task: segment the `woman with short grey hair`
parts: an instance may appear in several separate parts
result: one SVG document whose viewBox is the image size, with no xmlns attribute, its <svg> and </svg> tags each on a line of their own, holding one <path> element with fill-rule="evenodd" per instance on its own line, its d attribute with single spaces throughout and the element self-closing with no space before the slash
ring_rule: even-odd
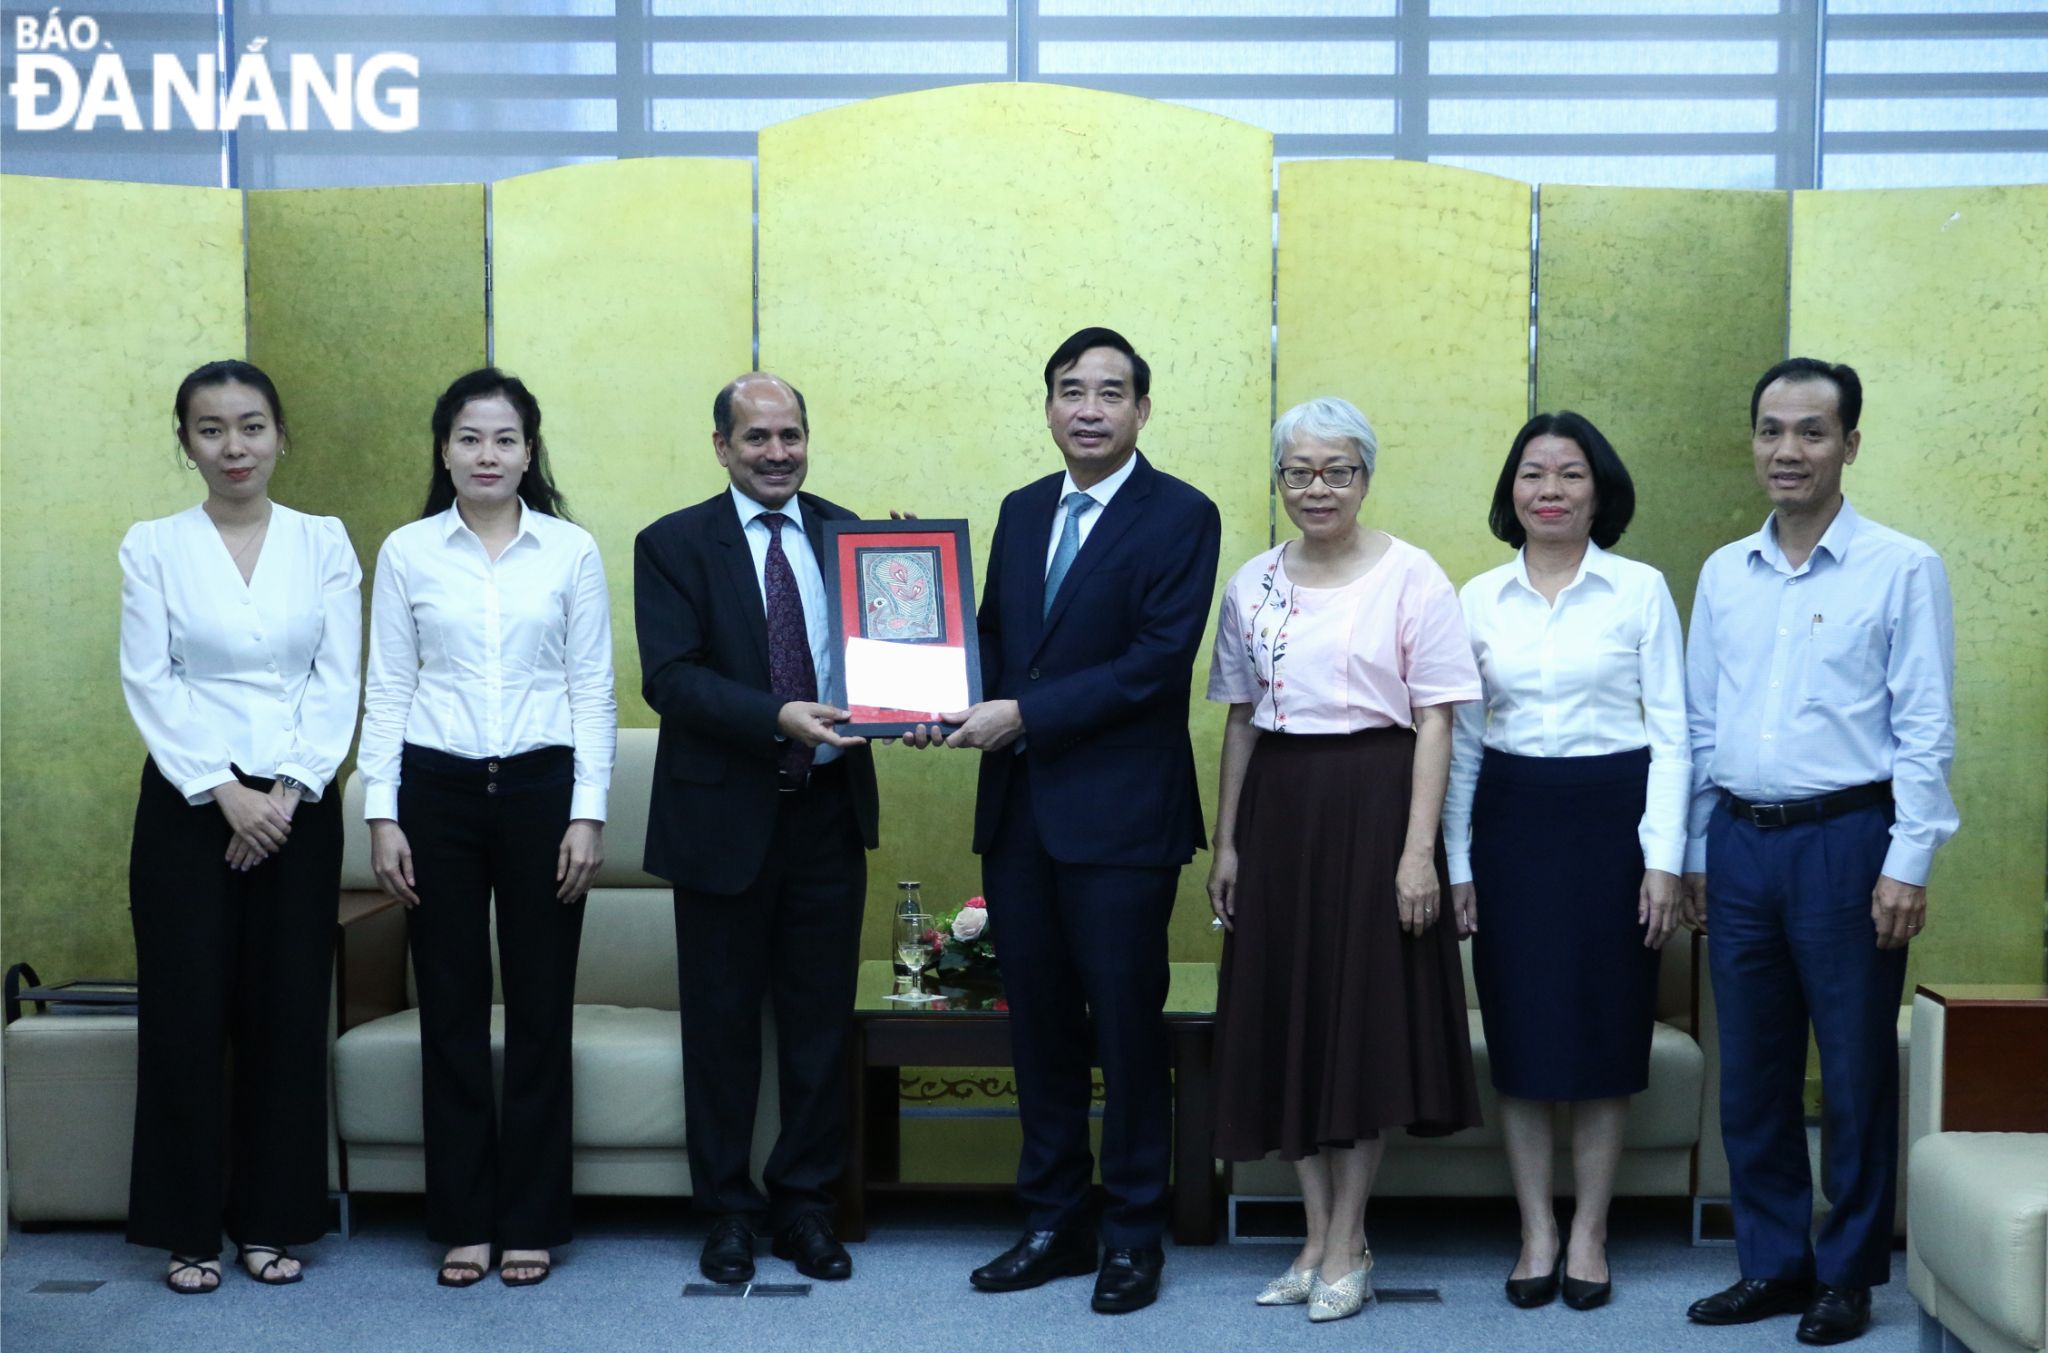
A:
<svg viewBox="0 0 2048 1353">
<path fill-rule="evenodd" d="M 1309 1231 L 1296 1260 L 1256 1298 L 1261 1305 L 1306 1304 L 1313 1322 L 1355 1315 L 1372 1293 L 1363 1214 L 1389 1130 L 1443 1135 L 1480 1122 L 1456 933 L 1439 920 L 1449 888 L 1438 823 L 1449 771 L 1453 704 L 1479 699 L 1481 683 L 1449 578 L 1425 552 L 1357 520 L 1376 468 L 1378 441 L 1366 416 L 1345 400 L 1321 397 L 1288 410 L 1273 427 L 1274 472 L 1282 503 L 1301 536 L 1255 557 L 1235 573 L 1224 591 L 1208 695 L 1228 705 L 1209 896 L 1227 935 L 1219 978 L 1215 1154 L 1236 1161 L 1277 1153 L 1297 1166 Z"/>
</svg>

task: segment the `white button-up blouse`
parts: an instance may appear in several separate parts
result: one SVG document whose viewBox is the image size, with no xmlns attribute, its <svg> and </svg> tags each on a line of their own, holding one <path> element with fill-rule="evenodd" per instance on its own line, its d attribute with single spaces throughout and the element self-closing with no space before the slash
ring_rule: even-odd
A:
<svg viewBox="0 0 2048 1353">
<path fill-rule="evenodd" d="M 309 798 L 319 799 L 348 751 L 358 710 L 361 650 L 360 569 L 342 522 L 273 504 L 267 537 L 247 583 L 203 507 L 132 526 L 119 549 L 123 577 L 119 659 L 123 688 L 132 717 L 160 773 L 194 805 L 213 802 L 212 789 L 235 778 L 231 766 L 254 777 L 290 776 L 306 785 Z"/>
<path fill-rule="evenodd" d="M 1682 638 L 1675 606 L 1661 573 L 1647 565 L 1611 553 L 1589 541 L 1578 575 L 1549 603 L 1529 584 L 1524 555 L 1476 577 L 1464 586 L 1459 598 L 1485 687 L 1484 701 L 1458 709 L 1443 827 L 1451 883 L 1470 882 L 1471 811 L 1484 748 L 1530 757 L 1595 756 L 1648 747 L 1651 755 L 1645 811 L 1637 830 L 1647 867 L 1677 874 L 1682 866 L 1691 765 L 1686 721 Z"/>
<path fill-rule="evenodd" d="M 596 542 L 585 529 L 522 506 L 519 531 L 495 561 L 455 507 L 394 530 L 379 552 L 373 592 L 364 722 L 357 760 L 366 785 L 365 818 L 396 820 L 402 748 L 406 742 L 470 759 L 510 756 L 555 745 L 573 748 L 572 818 L 604 821 L 616 745 L 616 709 L 608 590 Z"/>
</svg>

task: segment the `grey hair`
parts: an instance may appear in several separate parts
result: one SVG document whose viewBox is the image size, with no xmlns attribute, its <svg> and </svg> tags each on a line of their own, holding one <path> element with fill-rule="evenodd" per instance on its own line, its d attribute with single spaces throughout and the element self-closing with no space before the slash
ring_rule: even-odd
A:
<svg viewBox="0 0 2048 1353">
<path fill-rule="evenodd" d="M 1374 474 L 1377 449 L 1376 435 L 1368 419 L 1355 405 L 1341 398 L 1326 396 L 1312 399 L 1291 408 L 1279 417 L 1272 428 L 1272 469 L 1277 474 L 1287 449 L 1296 438 L 1303 436 L 1326 441 L 1348 440 L 1357 448 L 1368 482 Z"/>
</svg>

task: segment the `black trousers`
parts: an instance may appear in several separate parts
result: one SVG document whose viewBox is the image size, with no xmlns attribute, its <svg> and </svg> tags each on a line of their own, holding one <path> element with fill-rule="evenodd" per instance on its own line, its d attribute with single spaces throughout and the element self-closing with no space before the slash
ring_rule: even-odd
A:
<svg viewBox="0 0 2048 1353">
<path fill-rule="evenodd" d="M 833 1212 L 832 1188 L 842 1172 L 847 1144 L 848 1087 L 845 1050 L 858 973 L 859 939 L 866 893 L 865 857 L 843 771 L 831 762 L 813 774 L 809 788 L 780 796 L 774 833 L 761 873 L 748 889 L 726 896 L 677 887 L 675 896 L 688 1153 L 696 1201 L 710 1213 L 783 1227 L 803 1214 Z M 751 1178 L 750 1159 L 759 1087 L 762 1006 L 772 998 L 776 1022 L 781 1126 L 763 1173 L 764 1195 Z"/>
<path fill-rule="evenodd" d="M 1163 1018 L 1170 978 L 1166 935 L 1181 867 L 1125 867 L 1063 863 L 1046 854 L 1030 799 L 1027 754 L 1018 755 L 992 849 L 984 857 L 984 887 L 996 925 L 1006 992 L 1023 1137 L 1017 1184 L 1033 1230 L 1071 1229 L 1088 1222 L 1088 1190 L 1093 1171 L 1088 1135 L 1092 1063 L 1103 1068 L 1105 1092 L 1100 1171 L 1106 1200 L 1100 1231 L 1109 1246 L 1136 1247 L 1160 1244 L 1167 1218 L 1172 1134 L 1169 1042 Z"/>
<path fill-rule="evenodd" d="M 571 1240 L 572 1146 L 571 1028 L 575 978 L 584 907 L 557 900 L 556 868 L 573 792 L 573 752 L 559 746 L 492 760 L 469 760 L 407 743 L 403 751 L 398 811 L 412 854 L 419 905 L 409 913 L 409 939 L 418 992 L 421 1038 L 428 1236 L 447 1246 L 493 1243 L 507 1249 L 548 1249 Z M 505 1028 L 502 1113 L 494 1106 L 490 930 L 494 899 Z"/>
<path fill-rule="evenodd" d="M 297 808 L 285 847 L 245 874 L 224 863 L 231 833 L 217 805 L 190 806 L 150 761 L 143 767 L 130 860 L 130 897 L 140 990 L 137 1093 L 127 1239 L 194 1258 L 218 1255 L 223 1227 L 236 1241 L 279 1246 L 312 1242 L 326 1231 L 327 1032 L 342 841 L 339 789 Z M 244 783 L 267 792 L 272 782 L 247 778 Z"/>
</svg>

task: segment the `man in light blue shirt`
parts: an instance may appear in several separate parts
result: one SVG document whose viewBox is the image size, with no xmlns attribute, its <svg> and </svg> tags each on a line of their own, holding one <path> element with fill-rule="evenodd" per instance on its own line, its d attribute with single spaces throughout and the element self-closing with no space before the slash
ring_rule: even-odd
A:
<svg viewBox="0 0 2048 1353">
<path fill-rule="evenodd" d="M 1702 569 L 1688 642 L 1687 681 L 1694 782 L 1685 875 L 1687 923 L 1713 932 L 1709 963 L 1720 1021 L 1723 1137 L 1730 1168 L 1741 1282 L 1690 1307 L 1700 1324 L 1736 1324 L 1800 1310 L 1799 1341 L 1826 1345 L 1857 1337 L 1869 1324 L 1870 1288 L 1890 1280 L 1898 1107 L 1895 1029 L 1909 943 L 1924 927 L 1932 857 L 1959 825 L 1946 780 L 1953 754 L 1953 628 L 1949 580 L 1930 546 L 1860 516 L 1841 493 L 1842 471 L 1858 454 L 1861 384 L 1852 368 L 1796 357 L 1768 370 L 1752 392 L 1753 459 L 1774 511 L 1758 533 L 1720 548 Z M 1808 1020 L 1820 1051 L 1831 1213 L 1810 1242 L 1812 1202 L 1802 1098 Z"/>
</svg>

